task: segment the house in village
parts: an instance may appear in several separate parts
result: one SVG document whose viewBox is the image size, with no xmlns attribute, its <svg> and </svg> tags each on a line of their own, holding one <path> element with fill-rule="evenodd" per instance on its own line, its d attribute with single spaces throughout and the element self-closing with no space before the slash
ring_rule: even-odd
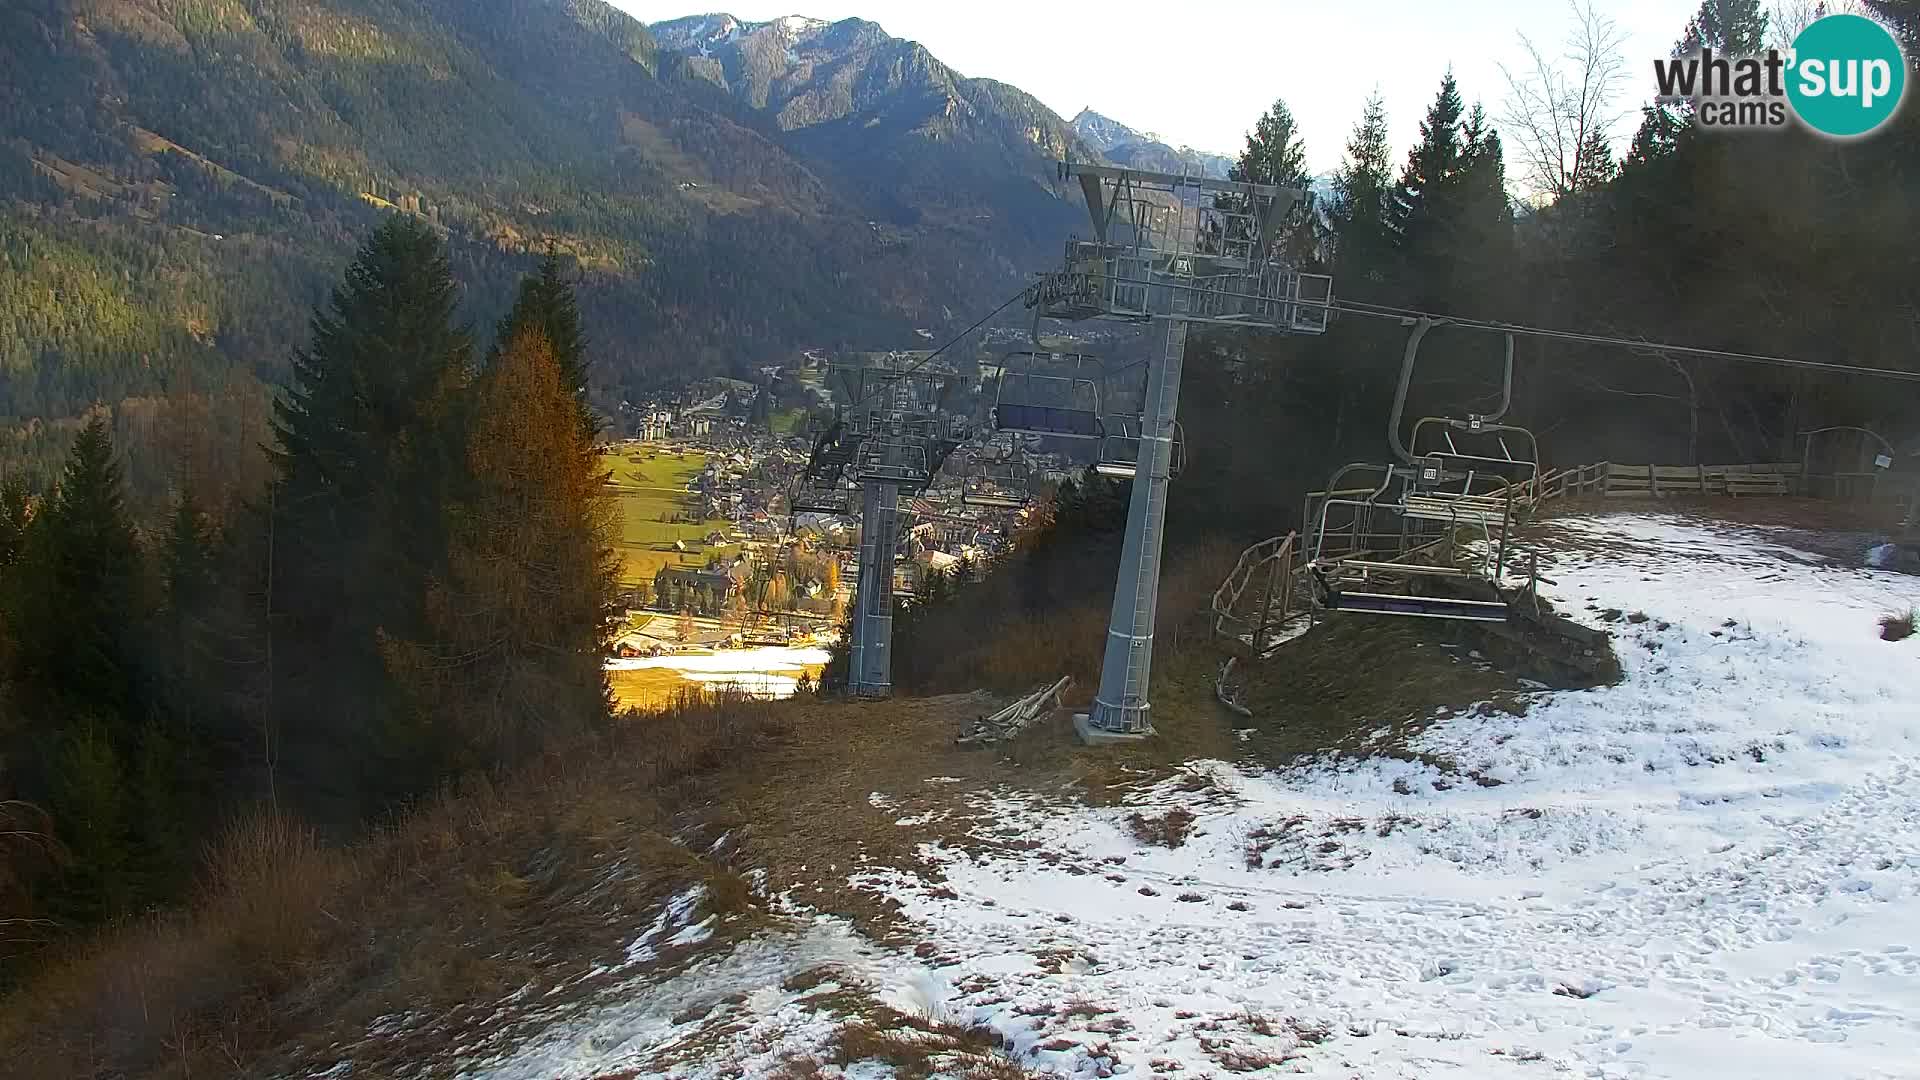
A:
<svg viewBox="0 0 1920 1080">
<path fill-rule="evenodd" d="M 708 570 L 683 567 L 662 567 L 654 579 L 654 595 L 657 607 L 672 611 L 690 610 L 700 614 L 715 615 L 721 613 L 736 589 L 736 579 L 725 569 Z"/>
<path fill-rule="evenodd" d="M 672 640 L 659 638 L 647 633 L 636 631 L 631 631 L 616 638 L 613 643 L 613 651 L 616 656 L 624 658 L 646 658 L 663 656 L 674 652 L 675 644 Z"/>
</svg>

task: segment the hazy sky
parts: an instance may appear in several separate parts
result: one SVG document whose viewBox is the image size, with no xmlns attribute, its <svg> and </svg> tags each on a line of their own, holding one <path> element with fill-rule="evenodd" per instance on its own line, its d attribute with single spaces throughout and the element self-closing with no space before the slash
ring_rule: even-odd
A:
<svg viewBox="0 0 1920 1080">
<path fill-rule="evenodd" d="M 1276 96 L 1285 99 L 1300 122 L 1312 170 L 1332 171 L 1367 95 L 1377 87 L 1386 101 L 1398 159 L 1417 136 L 1417 123 L 1449 64 L 1469 105 L 1479 99 L 1497 119 L 1508 91 L 1501 67 L 1522 62 L 1521 32 L 1558 55 L 1573 21 L 1565 0 L 1219 0 L 1208 3 L 1066 3 L 1023 0 L 721 0 L 742 20 L 759 21 L 791 13 L 833 20 L 857 15 L 877 22 L 893 35 L 918 41 L 963 75 L 1005 80 L 1035 95 L 1068 120 L 1084 106 L 1172 142 L 1225 153 L 1237 152 L 1254 120 Z M 1700 0 L 1594 0 L 1626 36 L 1627 73 L 1618 141 L 1631 137 L 1639 105 L 1653 94 L 1652 59 L 1668 52 Z M 688 0 L 611 0 L 648 23 L 691 13 Z"/>
</svg>

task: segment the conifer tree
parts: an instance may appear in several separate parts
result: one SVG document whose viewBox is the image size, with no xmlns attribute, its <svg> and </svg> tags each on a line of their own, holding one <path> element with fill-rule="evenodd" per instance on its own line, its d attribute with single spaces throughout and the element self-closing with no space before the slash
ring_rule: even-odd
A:
<svg viewBox="0 0 1920 1080">
<path fill-rule="evenodd" d="M 1866 8 L 1893 32 L 1905 48 L 1910 65 L 1920 65 L 1920 0 L 1864 0 Z"/>
<path fill-rule="evenodd" d="M 51 721 L 91 717 L 117 728 L 132 707 L 135 660 L 129 631 L 142 617 L 140 552 L 125 507 L 124 483 L 104 414 L 96 413 L 76 438 L 54 495 L 27 529 L 20 572 L 14 575 L 13 603 L 17 658 L 16 683 Z"/>
<path fill-rule="evenodd" d="M 471 337 L 453 322 L 458 293 L 441 242 L 430 224 L 398 214 L 376 229 L 314 320 L 312 345 L 294 356 L 293 385 L 276 405 L 274 462 L 278 475 L 270 496 L 271 617 L 277 667 L 273 699 L 281 705 L 288 761 L 300 761 L 313 790 L 327 800 L 315 813 L 350 819 L 431 780 L 432 749 L 398 704 L 377 644 L 380 633 L 411 639 L 422 631 L 426 582 L 445 565 L 444 503 L 462 486 L 457 405 L 470 371 Z"/>
<path fill-rule="evenodd" d="M 1307 178 L 1304 144 L 1299 135 L 1295 119 L 1284 101 L 1277 99 L 1257 121 L 1236 164 L 1230 169 L 1229 178 L 1236 181 L 1304 188 Z"/>
<path fill-rule="evenodd" d="M 24 478 L 17 474 L 0 481 L 0 572 L 16 563 L 24 551 L 27 531 L 31 515 L 31 499 Z"/>
<path fill-rule="evenodd" d="M 1770 15 L 1757 0 L 1702 0 L 1700 7 L 1689 23 L 1674 51 L 1675 56 L 1698 55 L 1703 48 L 1711 48 L 1717 56 L 1745 56 L 1757 54 L 1766 46 Z"/>
<path fill-rule="evenodd" d="M 499 326 L 488 364 L 492 365 L 502 348 L 522 330 L 535 329 L 548 341 L 559 368 L 561 385 L 575 398 L 583 432 L 590 448 L 600 434 L 600 425 L 587 400 L 588 365 L 587 342 L 581 326 L 573 284 L 568 280 L 559 253 L 550 248 L 535 274 L 523 279 L 514 305 Z"/>
<path fill-rule="evenodd" d="M 613 518 L 578 418 L 577 398 L 562 382 L 558 358 L 535 327 L 518 329 L 475 385 L 465 460 L 471 484 L 448 511 L 449 561 L 429 592 L 425 635 L 411 639 L 383 634 L 383 652 L 424 726 L 463 750 L 449 765 L 456 768 L 505 764 L 536 750 L 546 739 L 581 730 L 604 719 L 612 703 L 602 664 L 611 631 L 616 577 L 610 539 Z"/>
<path fill-rule="evenodd" d="M 1465 109 L 1451 70 L 1444 75 L 1440 89 L 1419 127 L 1420 141 L 1410 152 L 1394 195 L 1394 226 L 1403 247 L 1414 251 L 1429 240 L 1426 234 L 1435 221 L 1446 217 L 1445 201 L 1461 163 L 1462 151 L 1459 127 Z"/>
<path fill-rule="evenodd" d="M 140 550 L 124 505 L 124 482 L 104 413 L 96 412 L 75 439 L 56 489 L 26 528 L 23 549 L 6 588 L 7 620 L 13 639 L 11 694 L 39 733 L 46 796 L 59 839 L 72 858 L 50 890 L 49 911 L 64 922 L 86 924 L 128 913 L 139 898 L 126 764 L 135 751 L 138 696 L 136 632 L 144 617 Z"/>
<path fill-rule="evenodd" d="M 1348 142 L 1342 166 L 1335 178 L 1331 209 L 1339 271 L 1348 282 L 1357 278 L 1377 284 L 1383 280 L 1391 243 L 1389 222 L 1392 206 L 1391 150 L 1384 102 L 1377 91 L 1370 96 Z"/>
<path fill-rule="evenodd" d="M 1291 206 L 1281 228 L 1284 250 L 1296 261 L 1305 262 L 1317 259 L 1320 245 L 1305 159 L 1305 150 L 1295 118 L 1283 100 L 1276 99 L 1256 123 L 1237 162 L 1229 171 L 1230 180 L 1298 189 L 1301 193 L 1299 200 Z M 1230 195 L 1216 199 L 1216 205 L 1226 209 L 1237 206 L 1238 200 Z"/>
</svg>

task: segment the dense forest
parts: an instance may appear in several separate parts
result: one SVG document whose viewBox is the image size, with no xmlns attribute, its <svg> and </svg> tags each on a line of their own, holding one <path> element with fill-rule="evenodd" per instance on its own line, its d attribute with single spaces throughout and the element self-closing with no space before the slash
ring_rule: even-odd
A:
<svg viewBox="0 0 1920 1080">
<path fill-rule="evenodd" d="M 177 898 L 192 879 L 206 840 L 236 814 L 263 807 L 341 837 L 451 778 L 519 763 L 543 745 L 591 731 L 610 715 L 601 662 L 615 585 L 594 415 L 580 392 L 587 348 L 575 298 L 556 257 L 526 279 L 483 356 L 455 316 L 459 288 L 438 233 L 422 218 L 398 214 L 377 228 L 312 319 L 309 344 L 294 355 L 289 385 L 273 406 L 259 487 L 205 486 L 187 473 L 158 524 L 137 524 L 128 473 L 104 411 L 91 413 L 67 453 L 57 485 L 34 495 L 17 475 L 0 488 L 0 801 L 9 822 L 0 867 L 0 923 L 7 971 L 72 929 L 123 918 Z"/>
</svg>

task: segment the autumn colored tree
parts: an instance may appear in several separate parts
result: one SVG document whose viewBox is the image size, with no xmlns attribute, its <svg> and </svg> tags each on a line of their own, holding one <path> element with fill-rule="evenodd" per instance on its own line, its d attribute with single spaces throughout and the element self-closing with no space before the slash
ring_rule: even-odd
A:
<svg viewBox="0 0 1920 1080">
<path fill-rule="evenodd" d="M 549 250 L 535 273 L 522 281 L 515 303 L 500 325 L 489 365 L 498 357 L 499 353 L 520 331 L 535 330 L 547 340 L 557 364 L 561 386 L 573 397 L 586 444 L 591 452 L 600 432 L 600 424 L 587 402 L 588 357 L 573 284 L 567 278 L 564 264 L 557 251 Z"/>
<path fill-rule="evenodd" d="M 449 565 L 428 589 L 426 634 L 411 641 L 383 633 L 383 653 L 423 725 L 444 740 L 454 768 L 493 767 L 524 757 L 555 737 L 573 734 L 604 720 L 612 706 L 602 662 L 613 627 L 617 571 L 610 540 L 616 518 L 592 462 L 574 395 L 562 381 L 561 367 L 545 336 L 532 327 L 517 330 L 474 386 L 465 455 L 469 485 L 448 511 Z"/>
</svg>

